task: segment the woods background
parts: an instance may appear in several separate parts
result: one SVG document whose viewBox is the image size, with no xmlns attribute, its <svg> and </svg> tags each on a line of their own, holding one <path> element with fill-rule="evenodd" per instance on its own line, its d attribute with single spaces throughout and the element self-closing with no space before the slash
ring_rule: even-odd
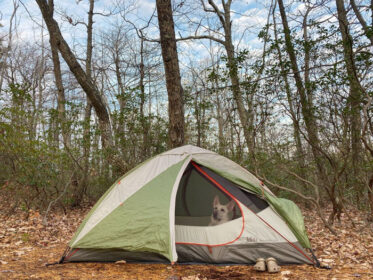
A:
<svg viewBox="0 0 373 280">
<path fill-rule="evenodd" d="M 96 201 L 118 177 L 148 158 L 176 146 L 191 144 L 215 151 L 242 165 L 257 176 L 277 194 L 316 209 L 324 224 L 332 233 L 334 220 L 343 212 L 348 216 L 351 207 L 360 209 L 367 219 L 373 220 L 373 161 L 372 124 L 373 2 L 355 0 L 273 1 L 190 0 L 124 1 L 57 1 L 47 0 L 25 1 L 14 0 L 1 4 L 0 55 L 0 194 L 9 200 L 9 214 L 18 207 L 26 211 L 34 207 L 46 211 L 53 207 L 67 209 Z M 328 205 L 334 209 L 327 218 L 324 211 Z"/>
</svg>

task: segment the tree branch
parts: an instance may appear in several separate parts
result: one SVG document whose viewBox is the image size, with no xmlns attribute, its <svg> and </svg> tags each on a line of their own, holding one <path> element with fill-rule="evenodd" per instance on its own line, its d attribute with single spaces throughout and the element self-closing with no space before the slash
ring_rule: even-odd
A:
<svg viewBox="0 0 373 280">
<path fill-rule="evenodd" d="M 178 41 L 182 41 L 198 39 L 208 39 L 219 43 L 223 45 L 225 45 L 225 41 L 214 37 L 210 35 L 196 35 L 194 36 L 190 36 L 178 38 L 176 39 L 177 43 Z"/>
<path fill-rule="evenodd" d="M 47 216 L 53 204 L 57 202 L 58 200 L 62 198 L 62 196 L 66 193 L 67 187 L 68 187 L 70 183 L 73 178 L 75 172 L 72 172 L 72 176 L 71 174 L 70 178 L 65 185 L 63 192 L 54 200 L 52 200 L 49 204 L 47 209 L 44 215 L 42 222 L 45 227 L 47 224 Z"/>
<path fill-rule="evenodd" d="M 213 1 L 214 0 L 208 0 L 208 2 L 213 8 L 213 9 L 218 16 L 221 23 L 223 27 L 224 27 L 226 23 L 224 17 L 222 13 L 217 6 Z M 204 6 L 203 0 L 201 0 L 203 4 Z"/>
<path fill-rule="evenodd" d="M 350 3 L 355 14 L 363 29 L 366 36 L 370 41 L 373 46 L 373 32 L 370 32 L 369 28 L 364 18 L 360 12 L 355 2 L 355 0 L 350 0 Z"/>
</svg>

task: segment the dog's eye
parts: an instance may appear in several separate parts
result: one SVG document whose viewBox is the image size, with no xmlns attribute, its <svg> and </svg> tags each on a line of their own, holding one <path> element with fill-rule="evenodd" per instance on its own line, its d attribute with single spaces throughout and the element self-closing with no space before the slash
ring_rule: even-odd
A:
<svg viewBox="0 0 373 280">
<path fill-rule="evenodd" d="M 217 207 L 214 207 L 214 210 L 217 210 Z"/>
<path fill-rule="evenodd" d="M 223 209 L 220 210 L 223 212 L 225 212 L 225 210 Z"/>
</svg>

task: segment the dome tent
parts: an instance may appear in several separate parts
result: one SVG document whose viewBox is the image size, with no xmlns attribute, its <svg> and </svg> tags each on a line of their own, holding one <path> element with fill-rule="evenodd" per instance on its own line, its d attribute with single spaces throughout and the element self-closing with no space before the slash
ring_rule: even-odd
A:
<svg viewBox="0 0 373 280">
<path fill-rule="evenodd" d="M 252 174 L 236 163 L 216 153 L 195 146 L 187 145 L 166 152 L 149 159 L 133 169 L 115 182 L 99 200 L 88 214 L 69 243 L 69 249 L 61 259 L 61 262 L 88 261 L 154 261 L 220 263 L 254 263 L 258 257 L 275 257 L 280 264 L 292 263 L 301 264 L 311 264 L 315 262 L 305 250 L 311 248 L 300 210 L 292 201 L 277 197 Z M 213 226 L 209 226 L 214 196 L 224 203 L 233 200 L 235 204 L 234 209 L 228 222 Z"/>
</svg>

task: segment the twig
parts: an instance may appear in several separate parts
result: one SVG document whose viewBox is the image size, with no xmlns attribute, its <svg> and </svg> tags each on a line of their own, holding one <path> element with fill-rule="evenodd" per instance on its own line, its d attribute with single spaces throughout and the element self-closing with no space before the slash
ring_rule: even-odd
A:
<svg viewBox="0 0 373 280">
<path fill-rule="evenodd" d="M 318 215 L 322 221 L 325 226 L 332 234 L 337 235 L 337 233 L 335 229 L 327 222 L 323 216 L 320 205 L 318 199 L 315 199 L 311 197 L 308 197 L 294 190 L 281 186 L 277 184 L 273 183 L 264 177 L 264 178 L 259 176 L 257 173 L 256 175 L 260 180 L 264 181 L 270 185 L 280 189 L 288 191 L 293 193 L 306 200 L 310 201 L 315 205 Z M 318 187 L 311 182 L 310 182 L 304 179 L 304 181 L 312 185 L 317 188 Z M 299 176 L 296 177 L 300 178 Z"/>
<path fill-rule="evenodd" d="M 312 201 L 313 203 L 317 203 L 317 202 L 314 198 L 306 196 L 292 189 L 279 185 L 268 180 L 265 176 L 263 177 L 256 175 L 260 180 L 265 182 L 272 186 L 282 190 L 288 191 L 293 193 L 302 198 L 306 200 Z"/>
<path fill-rule="evenodd" d="M 307 184 L 312 186 L 314 189 L 315 194 L 316 196 L 316 200 L 314 200 L 318 203 L 320 199 L 319 194 L 319 187 L 315 184 L 310 181 L 303 178 L 297 174 L 287 169 L 287 168 L 283 166 L 279 167 L 289 174 L 295 177 L 299 180 Z"/>
<path fill-rule="evenodd" d="M 59 200 L 66 192 L 67 188 L 69 185 L 74 175 L 74 172 L 72 172 L 72 174 L 66 184 L 63 191 L 56 199 L 51 201 L 49 204 L 42 221 L 43 225 L 46 226 L 47 224 L 47 217 L 48 213 L 50 210 L 51 206 Z"/>
<path fill-rule="evenodd" d="M 80 165 L 79 161 L 84 157 L 82 155 L 80 158 L 76 159 L 73 155 L 69 147 L 65 142 L 66 141 L 63 141 L 64 147 L 73 161 L 76 163 L 80 170 L 84 170 L 84 168 Z"/>
</svg>

